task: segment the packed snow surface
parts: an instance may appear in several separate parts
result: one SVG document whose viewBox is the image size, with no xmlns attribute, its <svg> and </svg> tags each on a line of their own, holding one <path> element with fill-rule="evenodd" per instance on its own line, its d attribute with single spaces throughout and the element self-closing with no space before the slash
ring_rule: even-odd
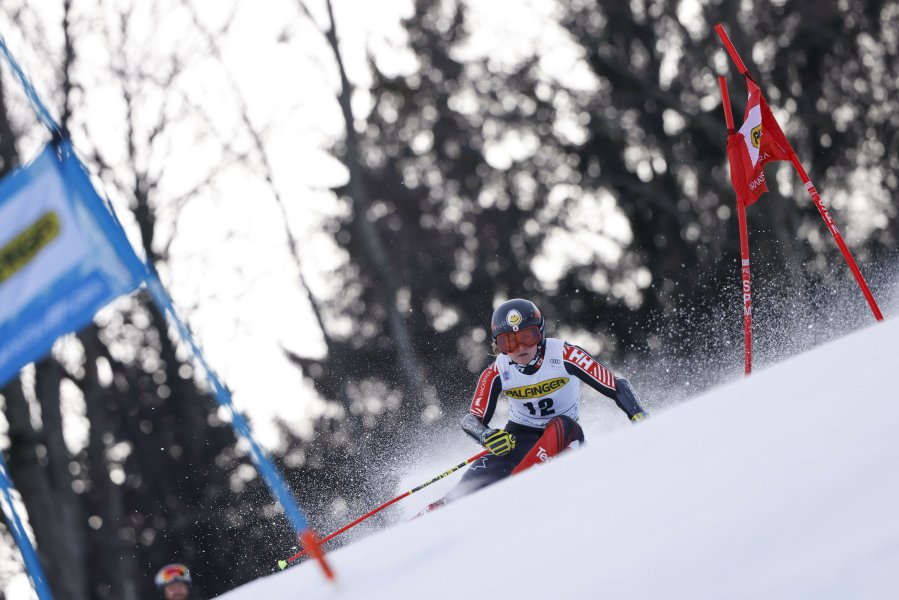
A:
<svg viewBox="0 0 899 600">
<path fill-rule="evenodd" d="M 338 581 L 328 584 L 317 564 L 308 562 L 256 581 L 222 596 L 226 600 L 465 598 L 651 598 L 841 599 L 899 598 L 899 319 L 877 324 L 656 414 L 647 422 L 593 435 L 587 427 L 589 445 L 426 515 L 389 528 L 327 555 Z"/>
</svg>

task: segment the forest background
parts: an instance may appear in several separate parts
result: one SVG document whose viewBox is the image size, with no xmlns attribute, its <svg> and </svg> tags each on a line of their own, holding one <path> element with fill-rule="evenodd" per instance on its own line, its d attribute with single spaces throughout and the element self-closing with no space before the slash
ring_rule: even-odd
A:
<svg viewBox="0 0 899 600">
<path fill-rule="evenodd" d="M 722 21 L 743 54 L 881 302 L 892 299 L 899 241 L 895 196 L 899 174 L 899 2 L 842 0 L 651 1 L 283 0 L 269 3 L 105 0 L 9 1 L 0 6 L 0 31 L 115 206 L 136 248 L 151 261 L 317 529 L 325 533 L 390 497 L 410 461 L 462 437 L 458 429 L 478 374 L 490 362 L 488 320 L 496 301 L 524 295 L 544 309 L 549 334 L 581 344 L 632 381 L 651 412 L 742 373 L 739 244 L 716 74 L 727 73 L 739 123 L 745 90 L 711 29 Z M 189 562 L 203 596 L 215 596 L 266 573 L 295 545 L 291 532 L 177 337 L 144 293 L 105 308 L 88 329 L 59 341 L 52 354 L 3 389 L 3 449 L 56 598 L 154 599 L 152 574 L 167 561 Z M 803 187 L 788 165 L 768 168 L 769 192 L 749 212 L 756 313 L 756 366 L 763 366 L 869 322 L 871 315 Z M 48 141 L 5 64 L 0 79 L 0 173 L 24 164 Z M 2 528 L 0 597 L 28 587 L 14 543 Z"/>
</svg>

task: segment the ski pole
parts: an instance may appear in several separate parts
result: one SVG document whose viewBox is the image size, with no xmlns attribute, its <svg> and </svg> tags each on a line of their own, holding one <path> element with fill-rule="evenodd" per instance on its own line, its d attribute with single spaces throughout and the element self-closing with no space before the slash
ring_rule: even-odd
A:
<svg viewBox="0 0 899 600">
<path fill-rule="evenodd" d="M 324 537 L 319 541 L 319 545 L 323 544 L 397 502 L 426 487 L 448 476 L 478 459 L 490 454 L 490 450 L 484 450 L 426 482 L 406 492 L 372 510 L 332 533 Z M 285 560 L 278 560 L 278 566 L 282 570 L 302 557 L 310 552 L 308 548 L 298 552 Z"/>
</svg>

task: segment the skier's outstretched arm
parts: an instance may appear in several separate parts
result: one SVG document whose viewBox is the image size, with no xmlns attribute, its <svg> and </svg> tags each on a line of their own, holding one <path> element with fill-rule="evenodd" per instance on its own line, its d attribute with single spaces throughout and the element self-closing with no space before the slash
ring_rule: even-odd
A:
<svg viewBox="0 0 899 600">
<path fill-rule="evenodd" d="M 626 414 L 631 421 L 640 421 L 648 415 L 640 405 L 634 389 L 627 379 L 617 377 L 584 349 L 566 342 L 563 351 L 564 365 L 567 372 L 576 377 L 600 393 L 614 400 L 619 408 Z"/>
<path fill-rule="evenodd" d="M 616 377 L 616 386 L 617 396 L 615 399 L 618 406 L 628 415 L 630 420 L 635 422 L 644 419 L 647 415 L 639 403 L 634 389 L 628 380 L 621 377 Z"/>
</svg>

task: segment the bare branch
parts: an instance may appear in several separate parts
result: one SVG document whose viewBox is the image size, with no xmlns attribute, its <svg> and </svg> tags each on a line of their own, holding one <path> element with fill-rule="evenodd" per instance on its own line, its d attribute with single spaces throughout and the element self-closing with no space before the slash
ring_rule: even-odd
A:
<svg viewBox="0 0 899 600">
<path fill-rule="evenodd" d="M 297 4 L 299 9 L 310 22 L 315 23 L 315 20 L 308 8 L 303 0 L 297 0 Z"/>
<path fill-rule="evenodd" d="M 286 204 L 279 189 L 274 180 L 274 173 L 261 134 L 251 121 L 247 104 L 231 71 L 227 69 L 223 60 L 221 50 L 211 32 L 200 21 L 198 14 L 188 0 L 184 0 L 184 6 L 190 13 L 197 29 L 205 36 L 211 53 L 218 60 L 227 76 L 239 109 L 241 120 L 247 133 L 250 137 L 262 170 L 262 175 L 274 197 L 281 213 L 284 232 L 296 270 L 299 285 L 310 303 L 328 347 L 332 347 L 331 339 L 322 317 L 322 308 L 310 289 L 303 273 L 299 242 L 290 228 Z"/>
</svg>

